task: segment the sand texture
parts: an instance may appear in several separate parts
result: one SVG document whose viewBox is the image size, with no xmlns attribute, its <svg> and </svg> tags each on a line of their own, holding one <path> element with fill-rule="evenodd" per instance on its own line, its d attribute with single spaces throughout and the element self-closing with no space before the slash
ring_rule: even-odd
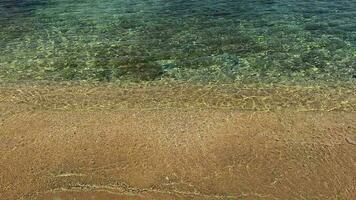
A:
<svg viewBox="0 0 356 200">
<path fill-rule="evenodd" d="M 311 88 L 292 88 L 270 87 L 261 90 L 229 86 L 222 88 L 202 86 L 190 87 L 177 86 L 172 88 L 149 86 L 145 87 L 81 86 L 26 86 L 5 86 L 0 89 L 0 198 L 5 200 L 22 199 L 51 199 L 56 200 L 79 199 L 98 199 L 102 200 L 125 199 L 356 199 L 356 131 L 355 90 L 318 90 Z M 270 103 L 263 104 L 261 98 Z"/>
</svg>

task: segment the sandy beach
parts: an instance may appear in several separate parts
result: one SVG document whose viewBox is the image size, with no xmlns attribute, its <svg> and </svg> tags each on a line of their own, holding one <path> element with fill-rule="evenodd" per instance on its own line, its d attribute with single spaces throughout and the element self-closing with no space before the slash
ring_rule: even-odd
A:
<svg viewBox="0 0 356 200">
<path fill-rule="evenodd" d="M 356 93 L 353 88 L 291 87 L 273 86 L 265 87 L 228 85 L 224 86 L 193 86 L 181 85 L 173 86 L 59 86 L 12 85 L 0 87 L 0 199 L 51 199 L 56 200 L 79 199 L 243 199 L 356 199 Z"/>
<path fill-rule="evenodd" d="M 170 200 L 181 199 L 222 200 L 229 199 L 260 200 L 356 200 L 356 0 L 322 1 L 298 0 L 275 1 L 199 0 L 0 0 L 0 200 Z"/>
</svg>

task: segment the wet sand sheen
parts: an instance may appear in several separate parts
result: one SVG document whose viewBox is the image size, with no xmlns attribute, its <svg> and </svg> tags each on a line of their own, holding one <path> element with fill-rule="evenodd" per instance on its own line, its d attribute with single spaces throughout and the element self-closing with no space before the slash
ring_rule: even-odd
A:
<svg viewBox="0 0 356 200">
<path fill-rule="evenodd" d="M 73 99 L 79 104 L 83 104 L 83 99 L 69 92 L 62 93 L 70 96 L 54 96 L 58 89 L 47 90 L 30 88 L 14 90 L 1 88 L 1 108 L 6 114 L 1 116 L 0 129 L 0 199 L 53 199 L 57 200 L 78 199 L 247 199 L 354 199 L 356 195 L 356 146 L 351 142 L 356 140 L 356 112 L 328 111 L 299 112 L 286 109 L 277 111 L 258 111 L 237 110 L 232 108 L 185 107 L 172 103 L 169 108 L 159 108 L 163 100 L 158 99 L 156 108 L 152 108 L 151 98 L 141 98 L 137 101 L 135 109 L 124 109 L 120 106 L 109 109 L 101 109 L 97 102 L 105 102 L 106 106 L 111 105 L 115 96 L 107 96 L 104 88 L 99 90 L 103 95 L 85 104 L 92 108 L 85 111 L 82 106 L 60 106 L 62 101 L 70 104 Z M 153 96 L 167 97 L 165 92 L 152 89 L 147 92 Z M 350 94 L 347 98 L 330 98 L 325 101 L 339 99 L 350 102 L 354 99 Z M 182 101 L 181 96 L 175 95 L 169 101 Z M 237 101 L 225 94 L 221 95 L 232 102 Z M 138 95 L 143 95 L 147 89 L 142 89 Z M 208 102 L 209 96 L 205 97 L 209 105 L 219 105 Z M 124 99 L 125 93 L 116 96 Z M 77 94 L 85 96 L 90 92 Z M 189 98 L 184 98 L 191 105 Z M 129 91 L 126 95 L 132 96 Z"/>
</svg>

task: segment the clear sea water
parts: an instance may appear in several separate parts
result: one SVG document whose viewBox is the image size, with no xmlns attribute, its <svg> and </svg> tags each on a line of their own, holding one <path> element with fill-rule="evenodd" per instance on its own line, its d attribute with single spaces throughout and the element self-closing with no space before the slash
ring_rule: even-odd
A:
<svg viewBox="0 0 356 200">
<path fill-rule="evenodd" d="M 0 82 L 41 80 L 58 81 L 76 81 L 80 80 L 95 81 L 151 81 L 160 80 L 229 82 L 233 81 L 266 82 L 280 82 L 317 80 L 324 81 L 352 81 L 356 79 L 356 0 L 213 0 L 29 0 L 0 0 Z"/>
</svg>

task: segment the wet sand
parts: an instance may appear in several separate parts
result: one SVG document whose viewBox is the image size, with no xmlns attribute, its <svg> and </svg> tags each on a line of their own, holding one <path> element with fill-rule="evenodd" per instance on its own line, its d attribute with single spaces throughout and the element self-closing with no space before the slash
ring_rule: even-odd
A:
<svg viewBox="0 0 356 200">
<path fill-rule="evenodd" d="M 319 107 L 311 102 L 307 111 L 298 111 L 299 107 L 265 110 L 266 106 L 255 104 L 255 109 L 239 109 L 237 102 L 241 96 L 222 95 L 229 104 L 224 107 L 206 97 L 195 107 L 188 97 L 182 100 L 186 92 L 175 91 L 183 96 L 176 95 L 169 99 L 162 90 L 152 89 L 148 92 L 141 88 L 140 96 L 145 93 L 152 98 L 139 98 L 135 104 L 119 103 L 112 95 L 117 92 L 106 93 L 104 89 L 97 90 L 102 96 L 88 100 L 88 93 L 82 92 L 71 96 L 69 91 L 79 91 L 78 88 L 68 87 L 64 96 L 63 87 L 49 89 L 26 87 L 4 87 L 0 89 L 0 107 L 2 111 L 0 126 L 0 199 L 51 199 L 55 200 L 78 199 L 248 199 L 356 199 L 356 114 L 353 109 L 354 94 L 340 97 L 340 93 L 331 94 L 321 102 L 331 107 Z M 134 98 L 128 90 L 119 94 L 121 102 L 126 98 Z M 338 100 L 340 104 L 334 105 L 330 102 Z M 151 102 L 153 97 L 157 98 L 156 104 Z M 94 91 L 83 87 L 81 91 Z M 302 93 L 298 90 L 299 98 L 303 97 Z M 309 99 L 318 99 L 316 94 Z M 213 98 L 215 93 L 208 93 Z"/>
</svg>

